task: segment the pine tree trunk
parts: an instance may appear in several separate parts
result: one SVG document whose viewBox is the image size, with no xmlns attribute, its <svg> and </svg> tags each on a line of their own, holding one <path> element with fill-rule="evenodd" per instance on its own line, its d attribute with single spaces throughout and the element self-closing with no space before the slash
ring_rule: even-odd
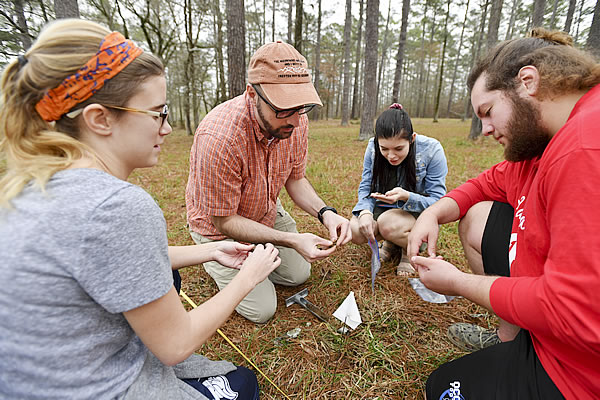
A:
<svg viewBox="0 0 600 400">
<path fill-rule="evenodd" d="M 483 40 L 483 34 L 487 17 L 487 9 L 489 5 L 489 0 L 482 0 L 482 10 L 479 29 L 478 30 L 477 37 L 473 45 L 471 65 L 474 66 L 478 59 L 481 47 Z M 467 97 L 465 103 L 465 110 L 464 115 L 462 120 L 464 121 L 468 116 L 471 109 L 470 92 L 467 92 Z M 473 130 L 474 121 L 477 116 L 473 115 L 472 126 Z"/>
<path fill-rule="evenodd" d="M 508 28 L 506 34 L 505 40 L 507 40 L 512 39 L 513 33 L 514 28 L 516 20 L 516 15 L 518 10 L 520 6 L 521 0 L 513 0 Z"/>
<path fill-rule="evenodd" d="M 267 37 L 266 30 L 266 0 L 262 0 L 263 5 L 262 20 L 262 38 L 261 43 L 266 43 L 266 35 Z M 216 1 L 218 0 L 214 0 Z"/>
<path fill-rule="evenodd" d="M 359 140 L 365 140 L 372 136 L 373 132 L 373 122 L 376 112 L 376 98 L 377 84 L 376 80 L 377 66 L 378 32 L 379 0 L 367 0 L 365 34 L 365 64 L 363 72 L 363 109 L 360 128 Z"/>
<path fill-rule="evenodd" d="M 488 31 L 486 45 L 487 50 L 491 49 L 498 41 L 498 34 L 501 17 L 501 13 L 503 5 L 503 0 L 492 0 L 492 5 L 490 13 L 490 17 Z"/>
<path fill-rule="evenodd" d="M 569 33 L 570 33 L 573 17 L 576 6 L 576 0 L 569 0 L 569 5 L 566 19 L 565 21 L 564 32 Z"/>
<path fill-rule="evenodd" d="M 54 0 L 54 7 L 55 11 L 56 19 L 71 18 L 80 18 L 79 8 L 77 0 Z"/>
<path fill-rule="evenodd" d="M 303 46 L 302 25 L 303 17 L 303 0 L 296 0 L 295 15 L 294 43 L 296 50 L 302 54 L 303 50 L 302 48 Z"/>
<path fill-rule="evenodd" d="M 360 76 L 361 52 L 362 48 L 361 47 L 362 32 L 363 12 L 364 0 L 359 0 L 360 8 L 359 14 L 358 33 L 356 49 L 355 68 L 353 89 L 352 104 L 350 118 L 355 120 L 358 116 L 359 93 Z"/>
<path fill-rule="evenodd" d="M 222 29 L 223 22 L 220 7 L 220 0 L 215 0 L 213 4 L 215 16 L 215 37 L 216 39 L 215 46 L 217 77 L 217 95 L 215 99 L 215 105 L 225 101 L 228 98 L 227 93 L 224 66 L 223 46 L 224 48 Z"/>
<path fill-rule="evenodd" d="M 422 107 L 422 112 L 418 114 L 425 118 L 427 112 L 429 96 L 429 92 L 430 88 L 429 81 L 431 70 L 432 57 L 429 53 L 427 56 L 428 61 L 427 63 L 424 87 L 424 94 L 422 97 L 423 102 Z M 437 8 L 433 7 L 434 12 L 433 19 L 431 23 L 431 30 L 429 42 L 429 47 L 433 47 L 436 28 Z"/>
<path fill-rule="evenodd" d="M 402 71 L 404 55 L 404 51 L 406 42 L 407 34 L 408 17 L 410 10 L 410 0 L 403 0 L 402 14 L 401 23 L 401 28 L 398 45 L 398 49 L 396 57 L 396 65 L 394 77 L 392 97 L 392 103 L 396 103 L 399 101 L 399 97 L 400 85 L 402 77 Z M 460 46 L 458 51 L 460 52 Z M 464 32 L 464 25 L 463 30 Z"/>
<path fill-rule="evenodd" d="M 184 103 L 185 123 L 185 127 L 188 135 L 194 135 L 195 126 L 192 120 L 191 98 L 193 95 L 191 84 L 193 77 L 193 61 L 192 54 L 190 51 L 186 60 L 184 64 L 184 72 L 185 88 Z"/>
<path fill-rule="evenodd" d="M 320 50 L 321 44 L 321 33 L 322 11 L 322 0 L 318 0 L 318 6 L 317 29 L 317 42 L 315 50 L 315 66 L 314 83 L 315 89 L 319 94 L 320 82 L 320 62 L 321 54 Z M 321 110 L 318 106 L 312 113 L 315 120 L 319 120 L 321 116 Z"/>
<path fill-rule="evenodd" d="M 344 69 L 341 111 L 342 116 L 341 123 L 342 126 L 347 126 L 349 122 L 349 106 L 350 84 L 351 77 L 350 74 L 350 55 L 351 39 L 352 19 L 351 8 L 352 0 L 346 0 L 346 11 L 344 31 Z"/>
<path fill-rule="evenodd" d="M 447 108 L 446 113 L 446 117 L 450 117 L 452 103 L 453 99 L 456 80 L 461 53 L 464 40 L 464 33 L 465 29 L 468 19 L 468 12 L 469 8 L 470 0 L 467 0 L 464 19 L 461 30 L 461 33 L 459 43 L 457 50 L 457 54 L 454 66 L 451 83 Z"/>
<path fill-rule="evenodd" d="M 423 14 L 421 38 L 420 53 L 421 54 L 420 58 L 418 74 L 418 84 L 416 106 L 416 116 L 421 117 L 421 113 L 420 106 L 423 101 L 423 94 L 424 90 L 423 86 L 425 77 L 425 42 L 426 26 L 428 6 L 429 4 L 426 0 Z"/>
<path fill-rule="evenodd" d="M 276 0 L 273 0 L 272 5 L 272 42 L 275 42 L 275 35 L 276 27 L 275 23 L 276 13 Z"/>
<path fill-rule="evenodd" d="M 559 0 L 554 0 L 553 9 L 551 17 L 549 26 L 551 30 L 554 30 L 556 25 L 556 22 L 557 12 Z"/>
<path fill-rule="evenodd" d="M 534 0 L 534 5 L 532 15 L 532 26 L 530 27 L 539 27 L 543 26 L 545 10 L 546 0 Z"/>
<path fill-rule="evenodd" d="M 292 13 L 294 5 L 293 0 L 288 0 L 288 24 L 287 41 L 290 45 L 291 44 L 293 43 L 292 39 L 293 25 L 293 13 Z"/>
<path fill-rule="evenodd" d="M 227 40 L 228 44 L 227 48 L 228 64 L 229 98 L 233 98 L 241 94 L 245 91 L 246 81 L 245 40 L 245 15 L 244 0 L 226 0 L 227 24 Z"/>
<path fill-rule="evenodd" d="M 498 39 L 498 32 L 500 21 L 502 5 L 503 0 L 492 0 L 492 7 L 490 13 L 490 19 L 488 25 L 488 31 L 486 43 L 486 47 L 488 51 L 497 43 Z M 473 114 L 471 127 L 470 131 L 469 138 L 473 140 L 477 138 L 481 135 L 482 129 L 482 124 L 477 115 Z"/>
<path fill-rule="evenodd" d="M 27 51 L 31 47 L 32 41 L 29 32 L 26 19 L 24 13 L 23 4 L 23 0 L 13 0 L 14 4 L 15 13 L 17 17 L 17 23 L 19 27 L 19 35 L 24 51 Z"/>
<path fill-rule="evenodd" d="M 584 4 L 585 4 L 585 0 L 581 0 L 580 3 L 578 14 L 576 29 L 576 32 L 574 36 L 574 42 L 578 42 L 579 35 L 580 31 L 580 24 L 582 20 L 582 16 Z"/>
<path fill-rule="evenodd" d="M 388 11 L 383 41 L 382 46 L 381 55 L 381 59 L 377 76 L 377 86 L 376 103 L 375 110 L 377 110 L 379 106 L 380 89 L 382 82 L 382 77 L 383 69 L 387 53 L 388 43 L 389 25 L 391 17 L 391 0 L 389 0 L 388 7 Z"/>
<path fill-rule="evenodd" d="M 445 60 L 445 56 L 447 41 L 449 35 L 448 28 L 448 23 L 450 11 L 450 0 L 448 0 L 447 7 L 447 11 L 444 26 L 444 38 L 441 57 L 440 62 L 440 67 L 438 85 L 435 103 L 434 106 L 434 113 L 433 122 L 438 122 L 439 107 L 440 103 L 441 93 L 443 81 L 443 76 Z"/>
<path fill-rule="evenodd" d="M 600 56 L 600 0 L 598 0 L 595 5 L 593 18 L 588 37 L 586 45 L 587 50 L 593 53 L 598 57 Z"/>
<path fill-rule="evenodd" d="M 191 100 L 195 95 L 193 85 L 194 80 L 195 82 L 195 66 L 193 52 L 196 51 L 195 47 L 197 43 L 194 38 L 193 7 L 190 0 L 186 0 L 184 3 L 184 24 L 186 44 L 187 55 L 185 59 L 183 67 L 184 83 L 184 91 L 185 89 L 183 104 L 185 129 L 188 135 L 193 135 L 196 127 L 193 115 L 194 111 L 193 106 L 196 102 Z"/>
</svg>

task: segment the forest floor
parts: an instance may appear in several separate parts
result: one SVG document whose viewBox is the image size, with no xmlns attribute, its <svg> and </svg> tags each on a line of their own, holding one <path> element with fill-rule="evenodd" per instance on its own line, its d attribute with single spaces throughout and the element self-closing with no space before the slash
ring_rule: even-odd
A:
<svg viewBox="0 0 600 400">
<path fill-rule="evenodd" d="M 370 249 L 365 245 L 346 244 L 327 259 L 313 263 L 311 278 L 298 288 L 277 286 L 278 308 L 275 317 L 265 325 L 256 325 L 234 313 L 220 330 L 291 399 L 422 399 L 427 376 L 439 365 L 464 354 L 446 339 L 447 326 L 455 322 L 470 322 L 491 328 L 495 323 L 495 317 L 461 297 L 444 304 L 426 303 L 414 292 L 406 278 L 396 276 L 394 263 L 384 263 L 376 279 L 374 294 L 371 289 L 370 268 Z M 337 208 L 339 213 L 349 218 L 356 202 L 366 142 L 357 141 L 360 126 L 356 123 L 341 128 L 339 120 L 311 122 L 307 176 L 325 202 Z M 170 245 L 193 244 L 186 227 L 185 190 L 189 165 L 189 151 L 193 138 L 176 129 L 166 140 L 158 167 L 136 171 L 129 180 L 150 192 L 163 210 L 168 226 Z M 449 167 L 446 187 L 450 190 L 502 159 L 502 148 L 489 138 L 468 141 L 469 121 L 448 120 L 432 123 L 430 119 L 413 119 L 415 131 L 438 139 L 444 147 Z M 308 287 L 308 300 L 330 315 L 335 311 L 350 291 L 354 292 L 363 322 L 346 336 L 337 332 L 342 323 L 332 317 L 329 323 L 322 323 L 298 305 L 286 308 L 284 299 Z M 216 285 L 199 265 L 182 270 L 183 290 L 197 304 L 202 303 L 217 292 Z M 466 264 L 455 223 L 442 226 L 437 252 L 465 271 Z M 216 334 L 198 352 L 211 358 L 229 360 L 253 369 L 223 338 Z M 285 207 L 296 220 L 299 232 L 311 232 L 327 238 L 327 233 L 317 220 L 296 207 L 283 190 L 280 196 Z M 263 399 L 284 399 L 283 395 L 257 372 Z M 295 328 L 300 328 L 299 336 L 286 340 L 279 339 Z"/>
<path fill-rule="evenodd" d="M 496 317 L 461 297 L 444 304 L 427 303 L 416 294 L 405 277 L 396 277 L 394 263 L 384 263 L 376 279 L 374 293 L 371 289 L 370 268 L 370 250 L 367 245 L 346 244 L 327 259 L 313 263 L 311 278 L 298 288 L 277 286 L 278 308 L 275 317 L 265 325 L 256 325 L 234 313 L 220 330 L 272 381 L 291 399 L 423 399 L 423 391 L 428 375 L 439 365 L 464 354 L 450 343 L 446 337 L 447 326 L 455 322 L 469 322 L 492 328 L 496 322 Z M 355 122 L 341 128 L 339 119 L 310 123 L 309 154 L 307 176 L 325 202 L 337 208 L 339 213 L 349 218 L 356 202 L 366 142 L 358 141 L 359 125 Z M 163 147 L 159 164 L 153 168 L 134 171 L 129 181 L 142 187 L 152 195 L 163 210 L 168 227 L 170 245 L 193 244 L 186 226 L 185 190 L 189 166 L 189 151 L 194 138 L 177 129 L 167 139 Z M 467 139 L 470 123 L 447 119 L 434 124 L 430 119 L 413 119 L 414 131 L 439 139 L 444 148 L 449 168 L 447 187 L 449 191 L 502 159 L 502 148 L 488 137 L 473 141 Z M 308 300 L 330 315 L 334 312 L 349 293 L 353 290 L 363 323 L 348 334 L 337 333 L 342 323 L 333 317 L 325 324 L 297 305 L 286 308 L 284 299 L 308 287 Z M 198 305 L 217 293 L 217 287 L 200 265 L 182 269 L 183 291 Z M 457 232 L 457 223 L 442 226 L 438 243 L 438 254 L 466 271 L 467 267 Z M 254 369 L 220 336 L 216 334 L 198 352 L 213 359 L 224 359 Z M 284 206 L 295 219 L 299 232 L 311 232 L 327 238 L 327 233 L 320 223 L 293 204 L 284 189 L 280 196 Z M 257 372 L 262 399 L 281 399 L 285 398 L 271 383 Z M 299 328 L 300 332 L 297 337 L 284 340 L 287 332 Z M 0 173 L 6 168 L 6 161 L 0 157 Z"/>
</svg>

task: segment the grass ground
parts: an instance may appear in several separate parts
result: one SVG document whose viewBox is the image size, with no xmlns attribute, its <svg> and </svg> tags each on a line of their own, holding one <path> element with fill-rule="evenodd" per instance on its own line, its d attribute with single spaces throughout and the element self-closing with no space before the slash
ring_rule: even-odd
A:
<svg viewBox="0 0 600 400">
<path fill-rule="evenodd" d="M 463 355 L 446 338 L 446 329 L 453 322 L 470 322 L 492 327 L 496 318 L 461 297 L 442 305 L 423 302 L 404 278 L 396 277 L 393 263 L 384 263 L 377 277 L 374 294 L 370 284 L 370 253 L 368 247 L 348 244 L 326 259 L 313 264 L 311 278 L 299 288 L 278 287 L 278 310 L 274 318 L 265 325 L 255 325 L 234 313 L 221 330 L 273 381 L 292 399 L 423 399 L 422 391 L 428 376 L 439 364 Z M 339 213 L 348 217 L 356 201 L 356 192 L 361 174 L 365 143 L 357 140 L 359 127 L 356 123 L 342 128 L 337 120 L 311 123 L 307 176 L 326 203 L 336 207 Z M 136 171 L 129 179 L 151 193 L 163 210 L 168 226 L 169 242 L 173 245 L 193 244 L 187 230 L 184 194 L 187 180 L 189 151 L 193 138 L 177 130 L 166 140 L 158 167 Z M 449 167 L 447 186 L 449 190 L 502 159 L 502 149 L 491 140 L 483 139 L 473 142 L 466 139 L 470 124 L 454 120 L 442 120 L 438 123 L 418 119 L 412 121 L 416 131 L 436 138 L 444 145 Z M 297 305 L 285 308 L 285 299 L 306 286 L 309 291 L 308 300 L 317 305 L 328 314 L 332 314 L 349 292 L 353 290 L 364 322 L 347 336 L 336 331 L 342 325 L 332 317 L 331 325 L 322 323 Z M 182 270 L 184 291 L 198 304 L 217 293 L 216 285 L 199 265 Z M 466 270 L 466 265 L 454 223 L 442 227 L 438 252 L 451 262 Z M 249 367 L 248 363 L 219 336 L 215 336 L 198 351 L 214 359 L 225 359 Z M 318 221 L 293 205 L 284 190 L 280 195 L 284 205 L 296 220 L 300 232 L 308 231 L 328 237 Z M 263 399 L 283 399 L 282 395 L 263 378 L 259 376 Z M 298 337 L 286 341 L 276 340 L 295 328 L 302 329 Z M 7 166 L 0 154 L 0 173 Z"/>
<path fill-rule="evenodd" d="M 463 354 L 446 340 L 446 329 L 451 323 L 460 321 L 492 326 L 495 318 L 482 309 L 461 298 L 442 305 L 423 302 L 404 278 L 396 277 L 393 263 L 385 263 L 378 275 L 373 294 L 370 285 L 370 253 L 368 247 L 348 244 L 326 259 L 313 264 L 311 277 L 301 288 L 278 287 L 278 310 L 273 320 L 263 325 L 255 325 L 234 313 L 221 330 L 272 380 L 292 399 L 421 399 L 425 382 L 430 372 L 439 365 Z M 357 140 L 359 126 L 341 127 L 338 120 L 311 123 L 307 176 L 326 203 L 336 207 L 339 213 L 348 217 L 356 201 L 356 192 L 361 174 L 365 143 Z M 170 245 L 193 244 L 187 231 L 184 194 L 188 171 L 188 160 L 192 137 L 176 130 L 166 141 L 158 167 L 137 171 L 129 180 L 150 192 L 162 208 L 167 221 Z M 416 131 L 438 139 L 444 146 L 449 166 L 447 186 L 450 190 L 502 158 L 502 149 L 491 140 L 483 139 L 474 142 L 467 140 L 469 124 L 454 120 L 442 120 L 438 123 L 418 119 L 412 121 Z M 363 323 L 348 335 L 340 335 L 337 330 L 342 324 L 333 318 L 330 325 L 321 322 L 298 306 L 285 307 L 285 299 L 305 287 L 309 290 L 308 299 L 329 314 L 333 313 L 350 291 L 354 291 Z M 199 265 L 182 270 L 184 291 L 198 304 L 217 293 L 216 285 Z M 467 270 L 455 224 L 442 227 L 439 244 L 439 253 L 459 267 Z M 248 367 L 247 362 L 220 337 L 216 335 L 200 349 L 200 353 L 215 359 L 226 359 Z M 297 221 L 299 232 L 308 231 L 327 237 L 325 230 L 315 219 L 294 206 L 284 190 L 281 194 L 282 203 Z M 284 397 L 270 384 L 259 375 L 263 399 L 279 399 Z M 295 328 L 302 329 L 298 337 L 284 341 L 276 339 Z"/>
</svg>

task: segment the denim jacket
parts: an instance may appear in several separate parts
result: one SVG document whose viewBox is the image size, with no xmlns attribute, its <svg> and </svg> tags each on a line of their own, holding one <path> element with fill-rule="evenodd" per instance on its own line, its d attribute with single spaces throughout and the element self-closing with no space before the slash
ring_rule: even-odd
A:
<svg viewBox="0 0 600 400">
<path fill-rule="evenodd" d="M 390 208 L 398 208 L 413 213 L 420 213 L 446 194 L 445 180 L 448 171 L 446 158 L 442 146 L 438 140 L 422 135 L 416 134 L 416 193 L 410 192 L 408 201 L 399 201 L 394 204 L 389 204 L 378 201 L 370 197 L 374 157 L 375 157 L 374 138 L 370 139 L 365 153 L 362 176 L 358 191 L 358 201 L 352 211 L 353 215 L 358 215 L 360 211 L 365 209 L 373 211 L 375 205 Z M 405 182 L 398 182 L 396 186 L 402 187 Z"/>
</svg>

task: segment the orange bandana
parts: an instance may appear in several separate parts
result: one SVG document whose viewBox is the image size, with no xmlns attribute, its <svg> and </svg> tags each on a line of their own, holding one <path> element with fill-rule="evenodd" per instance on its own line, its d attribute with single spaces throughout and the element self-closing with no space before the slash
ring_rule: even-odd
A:
<svg viewBox="0 0 600 400">
<path fill-rule="evenodd" d="M 58 120 L 73 107 L 77 104 L 86 100 L 103 87 L 104 82 L 112 78 L 122 70 L 138 56 L 144 52 L 130 40 L 126 39 L 118 32 L 111 32 L 101 42 L 99 52 L 74 74 L 67 77 L 55 88 L 48 91 L 35 107 L 40 116 L 47 122 Z"/>
</svg>

